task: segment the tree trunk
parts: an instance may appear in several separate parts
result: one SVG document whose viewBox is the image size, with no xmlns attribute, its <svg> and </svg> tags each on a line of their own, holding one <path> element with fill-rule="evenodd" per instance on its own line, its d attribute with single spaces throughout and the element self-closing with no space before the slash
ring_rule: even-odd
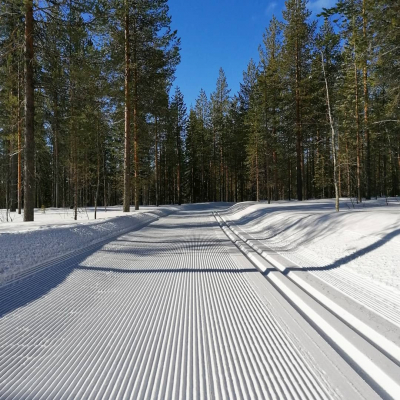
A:
<svg viewBox="0 0 400 400">
<path fill-rule="evenodd" d="M 107 189 L 106 170 L 106 154 L 104 149 L 103 156 L 103 186 L 104 194 L 103 192 L 104 198 L 104 207 L 105 213 L 107 210 Z"/>
<path fill-rule="evenodd" d="M 158 182 L 159 178 L 158 167 L 158 120 L 156 115 L 155 120 L 155 191 L 156 205 L 158 208 L 159 204 L 159 187 Z"/>
<path fill-rule="evenodd" d="M 130 52 L 129 39 L 130 41 L 129 32 L 129 12 L 127 4 L 127 0 L 125 0 L 125 133 L 124 166 L 124 185 L 123 208 L 123 212 L 130 212 L 130 165 L 131 161 L 130 136 L 130 115 L 131 111 L 130 106 Z"/>
<path fill-rule="evenodd" d="M 55 183 L 54 181 L 55 189 L 55 201 L 54 203 L 56 208 L 60 207 L 59 206 L 59 158 L 58 137 L 58 104 L 56 101 L 55 108 L 55 120 L 54 125 L 55 123 L 54 140 L 54 173 L 55 171 L 54 177 Z"/>
<path fill-rule="evenodd" d="M 134 22 L 134 42 L 133 57 L 134 79 L 134 103 L 133 107 L 134 123 L 134 155 L 135 175 L 134 173 L 135 181 L 135 210 L 139 210 L 139 170 L 138 147 L 138 76 L 137 53 L 137 42 L 136 19 Z"/>
<path fill-rule="evenodd" d="M 100 184 L 100 147 L 99 128 L 99 121 L 97 121 L 97 180 L 95 198 L 95 208 L 94 219 L 97 219 L 97 209 L 98 199 Z"/>
<path fill-rule="evenodd" d="M 400 190 L 400 135 L 398 135 L 398 148 L 397 152 L 398 170 L 398 176 L 397 189 Z M 399 195 L 400 193 L 396 193 Z"/>
<path fill-rule="evenodd" d="M 303 201 L 303 168 L 302 145 L 301 118 L 300 113 L 300 76 L 300 71 L 299 46 L 298 39 L 296 39 L 296 89 L 295 93 L 296 109 L 296 145 L 297 167 L 297 197 L 299 201 Z"/>
<path fill-rule="evenodd" d="M 348 141 L 346 138 L 346 146 L 347 168 L 347 192 L 348 197 L 351 197 L 351 189 L 350 170 L 350 165 L 349 146 Z"/>
<path fill-rule="evenodd" d="M 10 193 L 10 200 L 9 204 L 10 212 L 15 212 L 17 208 L 17 186 L 16 188 L 17 182 L 17 162 L 18 156 L 15 147 L 14 138 L 11 138 L 10 141 Z"/>
<path fill-rule="evenodd" d="M 369 106 L 368 89 L 368 84 L 367 80 L 368 76 L 367 65 L 367 56 L 368 55 L 364 54 L 363 77 L 363 83 L 364 105 L 364 123 L 366 146 L 366 199 L 370 200 L 371 196 L 371 161 L 370 138 L 370 134 L 368 124 L 368 110 Z M 366 43 L 367 29 L 367 24 L 366 9 L 365 0 L 363 0 L 363 38 Z M 365 47 L 364 52 L 368 51 Z"/>
<path fill-rule="evenodd" d="M 341 162 L 340 141 L 340 136 L 338 131 L 337 133 L 337 160 L 338 166 L 337 164 L 338 172 L 338 184 L 339 198 L 341 198 L 342 192 L 342 181 Z"/>
<path fill-rule="evenodd" d="M 212 169 L 210 165 L 210 174 L 212 170 L 211 184 L 212 196 L 212 200 L 214 203 L 217 199 L 217 189 L 216 168 L 216 135 L 215 126 L 213 129 L 213 156 Z"/>
<path fill-rule="evenodd" d="M 229 183 L 229 176 L 228 165 L 225 165 L 225 183 L 226 181 L 225 188 L 225 201 L 227 202 L 229 201 L 232 184 L 232 175 L 230 181 L 230 186 Z"/>
<path fill-rule="evenodd" d="M 78 154 L 77 139 L 77 135 L 76 130 L 74 124 L 73 127 L 73 133 L 72 131 L 73 137 L 73 159 L 74 169 L 73 173 L 74 173 L 73 177 L 74 181 L 74 192 L 73 196 L 74 202 L 74 219 L 77 220 L 78 208 L 78 159 L 77 152 Z M 73 117 L 72 120 L 73 122 Z"/>
<path fill-rule="evenodd" d="M 24 221 L 34 221 L 35 187 L 35 174 L 34 165 L 35 151 L 34 128 L 34 83 L 33 79 L 34 69 L 33 28 L 34 30 L 33 4 L 33 0 L 26 0 L 25 3 L 25 139 L 24 162 Z"/>
<path fill-rule="evenodd" d="M 325 82 L 326 94 L 327 105 L 329 120 L 331 131 L 331 141 L 333 161 L 333 166 L 334 170 L 333 174 L 335 191 L 335 208 L 338 213 L 339 211 L 339 192 L 338 187 L 337 164 L 337 157 L 336 144 L 337 136 L 334 128 L 334 124 L 332 115 L 331 111 L 329 91 L 328 83 L 325 70 L 325 66 L 323 53 L 321 51 L 321 57 L 323 73 Z"/>
<path fill-rule="evenodd" d="M 354 64 L 355 74 L 355 109 L 356 127 L 357 133 L 356 131 L 357 163 L 357 201 L 360 202 L 362 201 L 361 188 L 361 148 L 360 125 L 359 111 L 358 102 L 358 76 L 357 65 L 356 60 Z"/>
<path fill-rule="evenodd" d="M 180 134 L 179 127 L 177 130 L 177 138 L 176 136 L 177 144 L 177 156 L 178 160 L 177 165 L 177 199 L 178 205 L 181 205 L 181 151 Z"/>
<path fill-rule="evenodd" d="M 292 169 L 290 157 L 289 155 L 288 162 L 289 175 L 288 178 L 288 198 L 289 202 L 291 200 L 292 182 Z"/>
<path fill-rule="evenodd" d="M 256 165 L 256 201 L 259 202 L 259 173 L 258 156 L 258 139 L 257 137 L 256 148 L 256 161 L 255 159 Z"/>
<path fill-rule="evenodd" d="M 17 115 L 18 143 L 18 173 L 17 171 L 18 177 L 17 189 L 18 195 L 18 214 L 21 214 L 22 204 L 22 140 L 21 117 L 21 112 L 20 95 L 21 89 L 20 74 L 18 69 L 18 91 L 17 98 L 18 104 Z M 19 63 L 18 66 L 19 69 Z"/>
</svg>

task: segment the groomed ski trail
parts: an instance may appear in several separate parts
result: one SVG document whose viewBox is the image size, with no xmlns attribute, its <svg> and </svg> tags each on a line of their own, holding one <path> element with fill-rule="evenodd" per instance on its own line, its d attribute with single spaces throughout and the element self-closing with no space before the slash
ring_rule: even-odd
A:
<svg viewBox="0 0 400 400">
<path fill-rule="evenodd" d="M 209 210 L 197 207 L 163 218 L 139 231 L 128 233 L 110 242 L 91 254 L 80 255 L 17 282 L 0 290 L 0 399 L 6 399 L 199 399 L 253 398 L 298 399 L 375 398 L 375 394 L 354 372 L 279 295 L 224 235 Z"/>
</svg>

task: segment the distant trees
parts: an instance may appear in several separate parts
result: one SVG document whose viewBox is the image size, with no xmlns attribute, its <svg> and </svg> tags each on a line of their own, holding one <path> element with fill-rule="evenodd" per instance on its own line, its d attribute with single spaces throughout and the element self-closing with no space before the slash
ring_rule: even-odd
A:
<svg viewBox="0 0 400 400">
<path fill-rule="evenodd" d="M 187 121 L 187 109 L 185 104 L 183 95 L 178 87 L 177 87 L 170 106 L 171 121 L 172 125 L 171 127 L 175 137 L 175 169 L 174 178 L 176 189 L 176 203 L 181 206 L 182 200 L 182 182 L 184 146 Z"/>
<path fill-rule="evenodd" d="M 172 29 L 167 0 L 107 0 L 25 1 L 0 1 L 0 208 L 23 211 L 25 221 L 33 220 L 34 206 L 73 207 L 76 219 L 80 208 L 91 205 L 123 204 L 124 211 L 129 211 L 132 200 L 135 205 L 191 202 L 298 199 L 350 196 L 360 201 L 377 196 L 398 195 L 400 190 L 400 66 L 400 9 L 396 2 L 363 0 L 338 1 L 334 8 L 322 12 L 318 22 L 312 17 L 305 0 L 288 0 L 281 19 L 273 17 L 263 36 L 258 60 L 250 60 L 238 93 L 231 93 L 224 71 L 220 69 L 215 89 L 209 96 L 202 89 L 193 108 L 188 111 L 180 88 L 172 89 L 176 67 L 179 62 L 180 40 Z"/>
<path fill-rule="evenodd" d="M 229 150 L 227 176 L 232 175 L 233 190 L 228 188 L 226 199 L 250 199 L 254 200 L 326 198 L 344 195 L 354 197 L 360 202 L 373 196 L 399 195 L 400 158 L 399 151 L 398 80 L 393 72 L 399 69 L 393 62 L 398 57 L 399 39 L 396 33 L 399 27 L 398 6 L 389 1 L 372 2 L 368 0 L 339 1 L 335 7 L 322 13 L 323 18 L 318 30 L 305 1 L 293 0 L 286 3 L 282 23 L 274 17 L 265 33 L 259 63 L 250 62 L 238 95 L 230 99 L 226 119 L 225 147 Z M 213 194 L 219 178 L 215 171 L 215 153 L 213 149 L 202 157 L 209 160 L 209 184 L 211 188 L 210 200 L 221 199 Z M 191 110 L 188 140 L 190 144 L 195 141 L 194 132 L 200 137 L 196 110 Z M 213 144 L 218 142 L 213 117 L 209 124 L 201 124 L 211 135 Z M 190 156 L 196 153 L 196 149 L 190 149 Z M 383 12 L 390 17 L 379 17 Z M 333 24 L 339 25 L 340 29 L 334 29 Z"/>
<path fill-rule="evenodd" d="M 198 202 L 211 201 L 212 195 L 211 175 L 212 171 L 213 138 L 211 128 L 211 116 L 210 103 L 204 90 L 201 90 L 199 97 L 197 98 L 195 108 L 190 111 L 187 128 L 186 153 L 188 168 L 188 177 L 190 189 L 189 192 L 189 198 L 191 202 Z"/>
</svg>

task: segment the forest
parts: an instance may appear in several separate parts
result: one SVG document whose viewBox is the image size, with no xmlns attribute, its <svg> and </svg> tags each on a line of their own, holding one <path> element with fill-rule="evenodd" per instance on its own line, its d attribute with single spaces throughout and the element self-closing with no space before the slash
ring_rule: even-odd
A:
<svg viewBox="0 0 400 400">
<path fill-rule="evenodd" d="M 181 45 L 178 32 L 172 29 L 168 0 L 0 0 L 0 209 L 23 213 L 25 222 L 34 220 L 34 208 L 67 207 L 75 210 L 75 218 L 80 207 L 122 205 L 125 212 L 147 205 L 217 202 L 297 200 L 348 197 L 359 203 L 378 196 L 396 196 L 400 194 L 400 2 L 395 0 L 339 0 L 334 7 L 312 16 L 305 0 L 286 0 L 283 14 L 273 18 L 260 38 L 259 59 L 249 61 L 239 92 L 232 94 L 222 67 L 213 93 L 200 92 L 193 108 L 188 109 L 181 91 L 174 83 Z"/>
</svg>

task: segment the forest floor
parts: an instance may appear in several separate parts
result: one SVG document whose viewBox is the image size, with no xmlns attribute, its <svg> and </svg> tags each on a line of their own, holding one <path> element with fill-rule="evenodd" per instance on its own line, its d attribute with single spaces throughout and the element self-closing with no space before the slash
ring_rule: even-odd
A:
<svg viewBox="0 0 400 400">
<path fill-rule="evenodd" d="M 207 204 L 148 208 L 126 215 L 114 207 L 106 219 L 71 222 L 69 211 L 48 210 L 31 225 L 15 221 L 0 224 L 0 339 L 0 399 L 62 398 L 182 398 L 310 398 L 319 399 L 396 398 L 400 391 L 400 207 L 395 200 L 388 205 L 379 199 L 355 207 L 342 201 L 342 211 L 335 214 L 333 200 L 301 202 Z"/>
</svg>

